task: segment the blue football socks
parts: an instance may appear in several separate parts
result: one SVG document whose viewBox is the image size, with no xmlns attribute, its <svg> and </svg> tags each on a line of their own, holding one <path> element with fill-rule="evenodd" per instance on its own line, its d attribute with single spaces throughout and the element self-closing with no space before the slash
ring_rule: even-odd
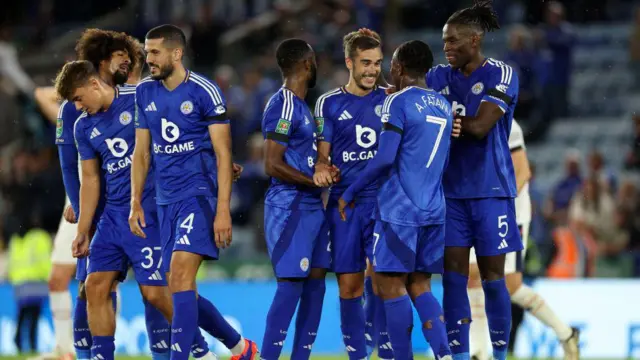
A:
<svg viewBox="0 0 640 360">
<path fill-rule="evenodd" d="M 286 338 L 287 332 L 299 301 L 303 291 L 304 282 L 300 281 L 295 282 L 287 281 L 278 281 L 276 293 L 267 315 L 265 330 L 260 357 L 264 360 L 275 360 L 279 358 Z"/>
<path fill-rule="evenodd" d="M 471 317 L 471 312 L 469 300 L 467 294 L 467 289 L 468 277 L 459 273 L 453 272 L 445 271 L 443 277 L 443 306 L 446 322 L 446 326 L 449 344 L 454 360 L 469 360 L 469 344 L 470 346 L 469 336 Z"/>
<path fill-rule="evenodd" d="M 315 341 L 320 322 L 325 292 L 326 288 L 325 283 L 325 278 L 321 279 L 308 279 L 304 282 L 303 291 L 300 300 L 298 314 L 304 314 L 304 316 L 297 316 L 296 321 L 296 327 L 291 360 L 304 360 L 309 359 L 312 346 Z"/>
<path fill-rule="evenodd" d="M 485 307 L 489 329 L 490 336 L 493 348 L 493 355 L 496 360 L 506 360 L 510 333 L 511 321 L 511 305 L 510 296 L 506 286 L 505 279 L 501 279 L 492 281 L 483 281 L 482 285 L 485 293 Z"/>
</svg>

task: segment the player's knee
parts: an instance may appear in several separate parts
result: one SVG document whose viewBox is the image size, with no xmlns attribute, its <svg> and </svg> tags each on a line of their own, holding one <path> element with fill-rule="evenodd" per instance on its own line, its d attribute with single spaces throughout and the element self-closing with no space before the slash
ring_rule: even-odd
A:
<svg viewBox="0 0 640 360">
<path fill-rule="evenodd" d="M 476 264 L 471 264 L 469 267 L 469 275 L 468 288 L 478 288 L 482 286 L 482 283 L 480 273 L 478 268 Z"/>
<path fill-rule="evenodd" d="M 110 301 L 111 284 L 101 279 L 97 276 L 93 276 L 89 275 L 84 285 L 86 296 L 88 303 L 95 303 L 105 301 Z"/>
<path fill-rule="evenodd" d="M 171 272 L 169 279 L 169 287 L 172 293 L 193 290 L 196 288 L 195 280 L 195 276 L 190 276 L 189 272 L 176 268 L 176 269 Z"/>
<path fill-rule="evenodd" d="M 450 247 L 445 249 L 444 267 L 445 271 L 454 272 L 465 275 L 469 274 L 469 248 L 454 247 Z"/>
<path fill-rule="evenodd" d="M 378 274 L 378 289 L 381 297 L 385 300 L 397 298 L 403 296 L 407 294 L 407 290 L 405 284 L 405 279 L 397 274 Z"/>
<path fill-rule="evenodd" d="M 522 273 L 516 272 L 518 273 L 512 273 L 505 276 L 506 284 L 508 290 L 510 295 L 513 295 L 522 285 Z"/>
<path fill-rule="evenodd" d="M 353 299 L 363 295 L 364 291 L 364 282 L 349 281 L 345 281 L 340 284 L 339 293 L 340 291 L 340 297 L 344 299 Z"/>
<path fill-rule="evenodd" d="M 48 287 L 50 292 L 60 292 L 67 291 L 69 288 L 71 278 L 73 275 L 67 271 L 65 271 L 56 266 L 55 265 L 52 269 L 48 282 Z"/>
<path fill-rule="evenodd" d="M 165 292 L 165 288 L 161 287 L 144 287 L 142 293 L 144 299 L 154 307 L 158 308 L 164 303 L 170 301 L 169 295 Z"/>
</svg>

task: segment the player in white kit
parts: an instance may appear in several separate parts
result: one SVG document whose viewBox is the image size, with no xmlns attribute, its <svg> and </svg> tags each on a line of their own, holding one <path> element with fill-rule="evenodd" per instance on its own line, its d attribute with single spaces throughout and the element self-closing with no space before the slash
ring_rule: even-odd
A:
<svg viewBox="0 0 640 360">
<path fill-rule="evenodd" d="M 531 172 L 526 154 L 526 150 L 522 128 L 514 118 L 509 138 L 509 146 L 515 172 L 518 195 L 515 200 L 516 214 L 516 219 L 522 239 L 524 247 L 522 251 L 507 253 L 505 261 L 505 273 L 507 286 L 513 303 L 518 305 L 528 311 L 539 320 L 554 330 L 563 347 L 565 360 L 577 360 L 579 356 L 579 332 L 577 328 L 572 328 L 559 319 L 543 298 L 531 288 L 522 282 L 522 275 L 529 231 L 532 215 L 532 210 L 529 192 L 529 180 L 531 176 Z M 470 331 L 470 353 L 472 359 L 481 360 L 491 359 L 489 351 L 490 343 L 488 325 L 485 309 L 485 301 L 474 249 L 472 247 L 470 255 L 470 271 L 468 293 L 471 307 L 472 319 Z"/>
</svg>

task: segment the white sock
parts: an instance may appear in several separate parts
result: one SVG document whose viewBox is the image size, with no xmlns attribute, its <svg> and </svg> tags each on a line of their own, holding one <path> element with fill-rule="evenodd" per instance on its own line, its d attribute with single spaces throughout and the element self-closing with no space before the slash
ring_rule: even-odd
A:
<svg viewBox="0 0 640 360">
<path fill-rule="evenodd" d="M 232 348 L 230 350 L 233 356 L 234 355 L 239 355 L 243 353 L 245 349 L 245 340 L 241 335 L 240 341 Z"/>
<path fill-rule="evenodd" d="M 71 313 L 72 311 L 72 301 L 70 292 L 68 291 L 56 292 L 51 292 L 49 296 L 50 302 L 50 306 L 53 319 L 54 330 L 56 343 L 56 349 L 59 349 L 63 353 L 74 353 L 73 342 L 73 329 Z"/>
<path fill-rule="evenodd" d="M 563 341 L 569 338 L 572 334 L 572 330 L 569 326 L 559 319 L 552 309 L 547 305 L 543 298 L 539 295 L 531 288 L 523 284 L 514 293 L 511 297 L 512 302 L 522 307 L 543 323 L 554 330 L 559 340 Z"/>
<path fill-rule="evenodd" d="M 483 288 L 479 287 L 480 288 L 468 288 L 467 291 L 470 303 L 472 321 L 470 325 L 470 355 L 478 356 L 482 360 L 489 359 L 490 352 L 489 349 L 490 340 L 488 322 L 485 310 L 485 300 Z"/>
</svg>

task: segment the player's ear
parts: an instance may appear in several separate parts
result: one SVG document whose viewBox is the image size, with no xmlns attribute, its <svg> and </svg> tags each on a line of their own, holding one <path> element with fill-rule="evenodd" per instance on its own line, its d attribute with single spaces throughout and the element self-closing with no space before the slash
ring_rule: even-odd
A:
<svg viewBox="0 0 640 360">
<path fill-rule="evenodd" d="M 351 71 L 353 70 L 353 62 L 351 58 L 347 57 L 345 59 L 345 63 L 348 70 Z"/>
<path fill-rule="evenodd" d="M 175 48 L 172 53 L 173 62 L 174 61 L 179 61 L 182 59 L 184 50 L 181 48 Z"/>
</svg>

